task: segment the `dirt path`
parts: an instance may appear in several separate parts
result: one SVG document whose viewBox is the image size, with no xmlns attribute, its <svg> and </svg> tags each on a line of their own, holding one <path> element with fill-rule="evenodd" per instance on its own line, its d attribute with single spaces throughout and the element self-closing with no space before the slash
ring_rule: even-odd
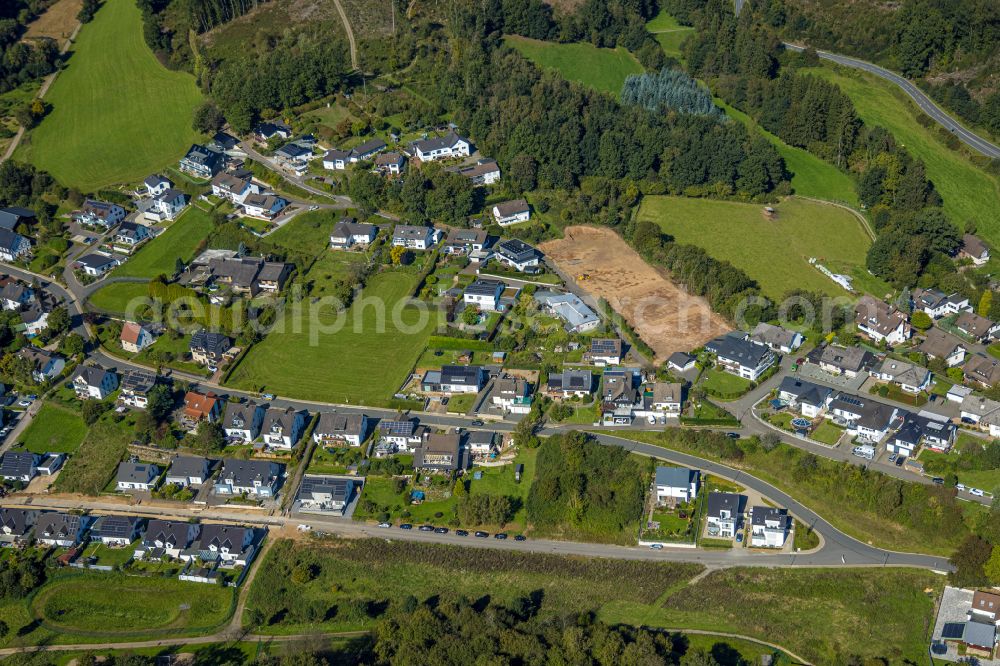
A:
<svg viewBox="0 0 1000 666">
<path fill-rule="evenodd" d="M 566 229 L 564 238 L 543 243 L 540 248 L 570 280 L 577 279 L 576 286 L 595 298 L 603 298 L 630 323 L 639 335 L 655 352 L 658 361 L 662 361 L 672 353 L 694 349 L 730 328 L 721 316 L 713 312 L 705 300 L 686 293 L 657 269 L 649 265 L 612 229 L 598 227 L 574 226 Z"/>
<path fill-rule="evenodd" d="M 343 23 L 349 42 L 350 56 L 353 69 L 358 69 L 358 63 L 356 45 L 354 34 L 350 23 L 340 0 L 333 0 L 334 3 Z"/>
</svg>

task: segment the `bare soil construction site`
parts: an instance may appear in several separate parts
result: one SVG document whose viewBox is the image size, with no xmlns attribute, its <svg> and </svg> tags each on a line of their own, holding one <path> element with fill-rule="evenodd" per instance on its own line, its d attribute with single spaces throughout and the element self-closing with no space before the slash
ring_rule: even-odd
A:
<svg viewBox="0 0 1000 666">
<path fill-rule="evenodd" d="M 687 294 L 658 270 L 648 264 L 613 230 L 599 227 L 573 226 L 566 229 L 564 238 L 545 242 L 539 247 L 556 265 L 566 279 L 573 281 L 584 291 L 595 298 L 603 298 L 626 319 L 639 335 L 656 353 L 658 361 L 663 361 L 673 352 L 690 350 L 727 331 L 729 327 L 723 318 L 712 311 L 704 299 Z"/>
</svg>

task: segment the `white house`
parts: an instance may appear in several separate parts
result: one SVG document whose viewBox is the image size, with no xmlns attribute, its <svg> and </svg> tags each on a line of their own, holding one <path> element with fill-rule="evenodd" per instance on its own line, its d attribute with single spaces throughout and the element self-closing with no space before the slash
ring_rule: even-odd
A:
<svg viewBox="0 0 1000 666">
<path fill-rule="evenodd" d="M 937 319 L 972 309 L 968 298 L 957 293 L 947 295 L 937 289 L 922 289 L 918 288 L 913 290 L 912 299 L 913 310 L 921 310 L 933 318 Z"/>
<path fill-rule="evenodd" d="M 288 202 L 280 196 L 250 193 L 245 196 L 242 203 L 243 210 L 246 216 L 262 219 L 272 219 L 288 206 Z"/>
<path fill-rule="evenodd" d="M 740 526 L 740 521 L 742 513 L 741 506 L 745 498 L 738 494 L 722 492 L 711 492 L 708 497 L 706 516 L 707 532 L 710 537 L 733 538 Z"/>
<path fill-rule="evenodd" d="M 507 239 L 498 244 L 495 250 L 495 258 L 500 264 L 505 265 L 517 271 L 530 273 L 537 272 L 542 255 L 536 248 L 518 239 Z"/>
<path fill-rule="evenodd" d="M 156 338 L 149 329 L 139 323 L 133 322 L 127 322 L 123 325 L 120 337 L 120 341 L 124 351 L 137 354 L 154 343 Z"/>
<path fill-rule="evenodd" d="M 35 537 L 38 542 L 46 546 L 72 547 L 78 544 L 89 522 L 89 518 L 73 514 L 52 512 L 44 512 L 39 515 L 35 524 Z"/>
<path fill-rule="evenodd" d="M 125 219 L 126 215 L 125 209 L 118 205 L 106 202 L 93 200 L 86 200 L 81 210 L 77 214 L 77 219 L 81 224 L 93 226 L 98 226 L 109 229 L 116 225 Z"/>
<path fill-rule="evenodd" d="M 186 194 L 179 190 L 170 188 L 153 197 L 149 202 L 144 212 L 144 216 L 151 221 L 157 221 L 172 220 L 179 216 L 186 206 L 188 199 Z"/>
<path fill-rule="evenodd" d="M 830 404 L 829 413 L 846 421 L 849 433 L 854 433 L 861 439 L 874 443 L 882 441 L 890 430 L 897 417 L 904 415 L 897 408 L 854 395 L 840 393 Z"/>
<path fill-rule="evenodd" d="M 114 243 L 119 246 L 124 246 L 123 250 L 128 252 L 150 238 L 149 228 L 145 225 L 132 222 L 123 222 L 119 227 L 114 236 Z"/>
<path fill-rule="evenodd" d="M 331 412 L 323 412 L 320 417 L 311 435 L 315 443 L 322 446 L 333 446 L 346 444 L 350 446 L 360 446 L 366 437 L 368 426 L 368 420 L 365 414 L 342 414 Z"/>
<path fill-rule="evenodd" d="M 160 472 L 158 465 L 133 462 L 123 462 L 119 464 L 116 479 L 116 483 L 118 491 L 134 490 L 149 491 L 154 487 Z"/>
<path fill-rule="evenodd" d="M 763 374 L 775 363 L 776 357 L 769 347 L 763 343 L 752 340 L 744 333 L 736 331 L 711 340 L 704 348 L 716 356 L 717 364 L 727 372 L 755 382 Z"/>
<path fill-rule="evenodd" d="M 452 131 L 442 137 L 436 137 L 415 141 L 411 145 L 411 155 L 424 162 L 454 157 L 470 156 L 470 142 Z"/>
<path fill-rule="evenodd" d="M 692 501 L 697 497 L 700 484 L 700 471 L 676 467 L 657 466 L 655 474 L 654 487 L 657 504 L 664 504 L 672 502 L 685 503 Z"/>
<path fill-rule="evenodd" d="M 322 158 L 322 164 L 325 170 L 346 170 L 351 161 L 349 152 L 337 149 L 331 149 L 324 154 Z"/>
<path fill-rule="evenodd" d="M 778 393 L 778 399 L 785 401 L 793 408 L 798 408 L 803 416 L 810 418 L 815 418 L 825 413 L 833 397 L 833 390 L 829 388 L 791 376 L 785 376 L 779 386 Z"/>
<path fill-rule="evenodd" d="M 622 361 L 624 354 L 624 348 L 621 339 L 593 338 L 587 355 L 592 363 L 598 366 L 610 366 L 619 365 Z"/>
<path fill-rule="evenodd" d="M 78 398 L 82 400 L 90 399 L 103 400 L 109 396 L 117 387 L 118 383 L 117 374 L 94 366 L 80 366 L 73 377 L 72 384 Z"/>
<path fill-rule="evenodd" d="M 41 459 L 40 455 L 25 451 L 9 451 L 0 456 L 0 477 L 8 481 L 19 481 L 26 484 L 37 474 L 37 467 Z"/>
<path fill-rule="evenodd" d="M 887 357 L 870 370 L 871 376 L 879 380 L 897 385 L 906 393 L 916 394 L 929 388 L 931 381 L 931 372 L 925 368 L 903 361 Z"/>
<path fill-rule="evenodd" d="M 31 248 L 30 241 L 25 237 L 11 230 L 0 228 L 0 260 L 7 262 L 12 262 L 30 252 Z"/>
<path fill-rule="evenodd" d="M 427 370 L 421 382 L 421 391 L 450 394 L 461 393 L 478 393 L 486 381 L 486 373 L 481 366 L 444 365 L 440 370 Z"/>
<path fill-rule="evenodd" d="M 424 250 L 433 246 L 440 238 L 441 232 L 434 228 L 428 226 L 396 225 L 393 232 L 392 243 L 395 246 L 401 246 L 409 249 Z"/>
<path fill-rule="evenodd" d="M 253 497 L 266 498 L 273 497 L 277 491 L 278 483 L 283 474 L 283 466 L 277 463 L 261 460 L 243 460 L 228 458 L 223 460 L 222 470 L 212 489 L 216 495 L 223 495 L 246 494 Z"/>
<path fill-rule="evenodd" d="M 262 438 L 267 447 L 285 450 L 291 450 L 299 440 L 306 423 L 306 414 L 302 411 L 298 411 L 291 407 L 280 409 L 272 407 L 265 414 L 263 423 L 261 428 Z"/>
<path fill-rule="evenodd" d="M 112 270 L 120 264 L 120 260 L 115 257 L 96 253 L 91 253 L 78 258 L 75 265 L 87 275 L 93 277 L 99 277 Z"/>
<path fill-rule="evenodd" d="M 960 339 L 945 332 L 941 329 L 935 327 L 926 332 L 924 341 L 919 345 L 918 350 L 931 358 L 938 358 L 943 359 L 948 367 L 955 367 L 963 364 L 966 357 L 967 350 L 964 344 Z"/>
<path fill-rule="evenodd" d="M 497 224 L 503 227 L 530 220 L 530 207 L 526 200 L 522 199 L 516 199 L 495 204 L 492 209 L 493 216 Z"/>
<path fill-rule="evenodd" d="M 148 522 L 141 545 L 135 552 L 136 559 L 144 559 L 146 555 L 156 554 L 172 558 L 178 558 L 181 552 L 186 549 L 199 535 L 201 528 L 200 524 L 184 521 L 173 521 L 157 519 L 152 519 Z"/>
<path fill-rule="evenodd" d="M 202 528 L 197 549 L 193 548 L 197 553 L 197 557 L 217 560 L 220 566 L 228 567 L 237 566 L 246 566 L 253 559 L 255 552 L 255 533 L 253 528 L 233 525 L 213 524 L 205 524 Z M 196 556 L 193 552 L 190 559 Z M 182 552 L 182 560 L 186 556 Z"/>
<path fill-rule="evenodd" d="M 365 247 L 375 240 L 378 232 L 378 227 L 372 224 L 358 223 L 352 218 L 344 218 L 335 225 L 330 237 L 330 245 L 332 249 L 348 249 L 356 245 L 361 247 Z"/>
<path fill-rule="evenodd" d="M 532 403 L 531 392 L 531 385 L 524 379 L 513 377 L 499 377 L 494 380 L 491 402 L 495 407 L 512 414 L 526 414 L 530 412 Z"/>
<path fill-rule="evenodd" d="M 763 322 L 759 322 L 750 335 L 750 339 L 765 344 L 773 351 L 788 354 L 799 348 L 803 342 L 803 337 L 801 333 Z"/>
<path fill-rule="evenodd" d="M 863 296 L 855 306 L 855 324 L 860 332 L 876 342 L 884 342 L 889 345 L 898 345 L 911 337 L 912 331 L 906 314 L 893 306 L 868 296 Z"/>
<path fill-rule="evenodd" d="M 498 280 L 479 278 L 468 286 L 463 293 L 463 302 L 468 306 L 474 306 L 483 311 L 493 312 L 503 310 L 500 301 L 505 289 L 504 283 Z"/>
<path fill-rule="evenodd" d="M 920 415 L 908 414 L 901 428 L 891 437 L 886 446 L 888 452 L 909 457 L 913 456 L 917 448 L 923 444 L 926 448 L 940 452 L 948 451 L 954 442 L 957 430 L 956 426 L 947 420 L 936 419 Z"/>
<path fill-rule="evenodd" d="M 141 520 L 138 516 L 112 515 L 107 515 L 97 518 L 92 528 L 91 535 L 105 545 L 111 547 L 122 547 L 130 545 L 139 535 Z"/>
<path fill-rule="evenodd" d="M 390 420 L 383 420 L 379 422 L 380 439 L 385 443 L 390 445 L 400 452 L 410 452 L 422 444 L 428 433 L 427 428 L 418 425 L 415 419 L 409 419 L 400 421 Z"/>
<path fill-rule="evenodd" d="M 206 482 L 210 475 L 211 463 L 208 459 L 200 456 L 177 456 L 172 460 L 165 477 L 165 483 L 186 487 L 191 486 L 199 487 Z"/>
<path fill-rule="evenodd" d="M 259 185 L 253 182 L 251 173 L 247 171 L 221 172 L 212 179 L 211 184 L 213 195 L 226 199 L 235 204 L 241 204 L 248 195 L 261 193 Z"/>
<path fill-rule="evenodd" d="M 159 174 L 155 174 L 144 178 L 144 185 L 149 196 L 157 196 L 173 186 L 173 184 L 169 179 Z"/>
<path fill-rule="evenodd" d="M 229 401 L 223 415 L 222 425 L 227 439 L 245 442 L 252 442 L 259 436 L 264 417 L 264 407 L 252 401 L 246 402 L 239 402 Z"/>
<path fill-rule="evenodd" d="M 328 513 L 343 515 L 354 495 L 355 481 L 351 479 L 315 476 L 303 476 L 298 496 L 299 507 L 301 511 Z"/>
<path fill-rule="evenodd" d="M 564 369 L 561 373 L 549 373 L 545 392 L 553 396 L 565 398 L 576 397 L 586 397 L 590 395 L 593 389 L 593 378 L 591 370 Z"/>
<path fill-rule="evenodd" d="M 786 509 L 766 506 L 752 506 L 751 511 L 751 543 L 752 547 L 771 548 L 782 548 L 786 540 L 791 520 Z"/>
</svg>

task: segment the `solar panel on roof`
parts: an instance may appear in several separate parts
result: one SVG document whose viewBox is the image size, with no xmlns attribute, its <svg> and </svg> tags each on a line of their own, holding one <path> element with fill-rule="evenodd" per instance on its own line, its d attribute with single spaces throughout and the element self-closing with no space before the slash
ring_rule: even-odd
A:
<svg viewBox="0 0 1000 666">
<path fill-rule="evenodd" d="M 380 425 L 380 427 L 385 433 L 393 435 L 407 435 L 413 431 L 413 423 L 410 421 L 383 421 Z"/>
<path fill-rule="evenodd" d="M 600 353 L 616 351 L 617 341 L 608 339 L 596 339 L 592 341 L 592 351 Z"/>
<path fill-rule="evenodd" d="M 844 403 L 857 406 L 861 406 L 863 404 L 862 401 L 856 398 L 848 396 L 841 396 L 840 401 Z"/>
<path fill-rule="evenodd" d="M 943 626 L 941 639 L 961 639 L 964 635 L 965 627 L 965 623 L 947 623 Z"/>
</svg>

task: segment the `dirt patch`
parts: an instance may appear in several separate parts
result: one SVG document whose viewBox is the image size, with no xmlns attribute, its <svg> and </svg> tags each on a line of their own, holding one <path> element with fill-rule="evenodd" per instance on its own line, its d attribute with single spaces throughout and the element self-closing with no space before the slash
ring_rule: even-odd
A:
<svg viewBox="0 0 1000 666">
<path fill-rule="evenodd" d="M 61 41 L 69 38 L 77 24 L 77 16 L 82 6 L 82 0 L 59 0 L 28 26 L 24 38 L 29 39 L 45 37 L 49 37 L 61 42 Z"/>
<path fill-rule="evenodd" d="M 573 280 L 585 273 L 589 278 L 577 282 L 578 286 L 595 298 L 603 298 L 628 321 L 641 337 L 656 353 L 659 362 L 674 352 L 691 350 L 730 329 L 722 317 L 712 311 L 705 300 L 688 294 L 647 263 L 613 230 L 595 227 L 575 226 L 566 228 L 565 238 L 544 243 L 539 247 L 557 266 L 567 280 Z"/>
</svg>

